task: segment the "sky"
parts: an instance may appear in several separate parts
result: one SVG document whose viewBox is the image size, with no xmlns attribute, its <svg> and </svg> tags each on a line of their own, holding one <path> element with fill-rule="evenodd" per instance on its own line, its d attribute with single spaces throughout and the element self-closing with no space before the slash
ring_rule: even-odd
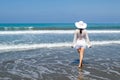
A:
<svg viewBox="0 0 120 80">
<path fill-rule="evenodd" d="M 0 23 L 72 23 L 76 21 L 82 20 L 89 23 L 120 23 L 120 0 L 0 0 Z"/>
</svg>

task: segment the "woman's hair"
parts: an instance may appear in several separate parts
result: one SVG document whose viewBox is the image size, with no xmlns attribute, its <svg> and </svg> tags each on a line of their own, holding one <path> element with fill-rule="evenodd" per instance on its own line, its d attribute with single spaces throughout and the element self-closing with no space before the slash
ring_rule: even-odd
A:
<svg viewBox="0 0 120 80">
<path fill-rule="evenodd" d="M 78 29 L 80 30 L 80 34 L 82 34 L 82 30 L 84 29 Z"/>
</svg>

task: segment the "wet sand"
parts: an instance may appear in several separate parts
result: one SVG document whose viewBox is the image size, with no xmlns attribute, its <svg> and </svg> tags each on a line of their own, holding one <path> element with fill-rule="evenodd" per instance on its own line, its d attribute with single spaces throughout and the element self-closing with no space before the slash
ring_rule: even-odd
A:
<svg viewBox="0 0 120 80">
<path fill-rule="evenodd" d="M 119 80 L 120 78 L 120 51 L 119 53 L 120 46 L 117 44 L 109 44 L 111 45 L 101 46 L 94 46 L 90 49 L 86 49 L 83 62 L 84 66 L 83 66 L 82 70 L 78 69 L 79 60 L 78 58 L 78 54 L 76 50 L 72 48 L 68 47 L 50 48 L 46 48 L 30 50 L 22 51 L 15 51 L 3 53 L 0 53 L 0 80 Z"/>
</svg>

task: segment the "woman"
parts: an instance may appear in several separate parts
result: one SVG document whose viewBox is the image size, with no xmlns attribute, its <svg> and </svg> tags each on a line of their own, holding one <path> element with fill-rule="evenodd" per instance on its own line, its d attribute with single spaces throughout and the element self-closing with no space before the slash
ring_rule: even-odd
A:
<svg viewBox="0 0 120 80">
<path fill-rule="evenodd" d="M 76 31 L 75 29 L 73 44 L 72 46 L 73 48 L 74 46 L 75 50 L 76 48 L 79 54 L 79 60 L 80 58 L 79 66 L 77 67 L 82 68 L 82 64 L 84 53 L 84 51 L 87 45 L 90 49 L 91 46 L 87 32 L 86 27 L 87 29 L 87 24 L 82 21 L 78 21 L 80 22 L 76 22 L 75 25 L 77 27 Z"/>
</svg>

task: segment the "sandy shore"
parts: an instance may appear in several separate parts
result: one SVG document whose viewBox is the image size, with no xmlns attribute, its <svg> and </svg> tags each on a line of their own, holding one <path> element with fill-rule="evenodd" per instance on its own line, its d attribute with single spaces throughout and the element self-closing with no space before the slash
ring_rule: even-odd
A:
<svg viewBox="0 0 120 80">
<path fill-rule="evenodd" d="M 120 55 L 119 50 L 120 46 L 116 44 L 110 44 L 112 45 L 100 46 L 92 46 L 94 47 L 90 49 L 86 49 L 85 53 L 84 62 L 84 66 L 82 70 L 79 70 L 78 67 L 79 60 L 77 51 L 73 49 L 68 47 L 54 48 L 46 48 L 33 50 L 21 51 L 8 52 L 4 53 L 0 53 L 1 57 L 0 55 L 0 80 L 116 80 L 120 79 Z"/>
</svg>

